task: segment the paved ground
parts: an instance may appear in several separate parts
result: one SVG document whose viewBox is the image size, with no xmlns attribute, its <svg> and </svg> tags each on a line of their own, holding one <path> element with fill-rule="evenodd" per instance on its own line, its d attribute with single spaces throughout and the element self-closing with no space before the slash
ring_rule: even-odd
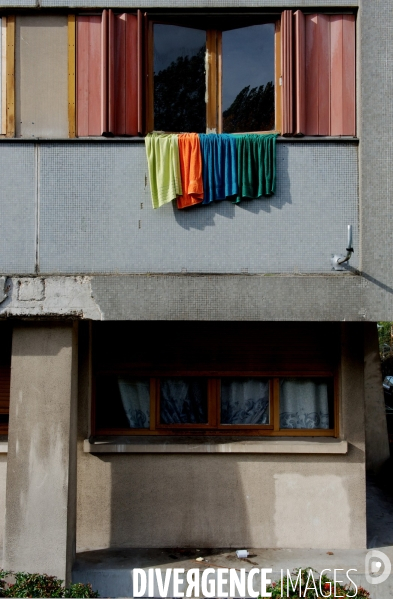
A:
<svg viewBox="0 0 393 599">
<path fill-rule="evenodd" d="M 344 569 L 355 568 L 358 573 L 350 575 L 357 585 L 362 585 L 370 591 L 372 599 L 391 599 L 393 595 L 393 572 L 386 582 L 376 585 L 368 584 L 365 577 L 365 561 L 367 550 L 335 550 L 328 547 L 322 550 L 286 549 L 249 549 L 250 553 L 248 561 L 238 560 L 233 549 L 200 550 L 180 549 L 132 549 L 92 551 L 78 554 L 73 575 L 74 581 L 91 582 L 94 588 L 99 590 L 101 597 L 132 597 L 132 585 L 131 572 L 133 568 L 182 568 L 186 569 L 198 568 L 202 571 L 210 567 L 217 569 L 224 568 L 273 568 L 273 579 L 279 579 L 281 569 L 303 568 L 310 566 L 319 571 L 325 568 L 335 569 Z M 372 478 L 368 479 L 367 498 L 368 536 L 368 549 L 374 548 L 384 552 L 393 563 L 393 475 L 390 471 L 384 473 L 379 480 Z M 195 561 L 199 557 L 204 557 L 204 562 Z M 392 479 L 392 486 L 388 485 Z"/>
</svg>

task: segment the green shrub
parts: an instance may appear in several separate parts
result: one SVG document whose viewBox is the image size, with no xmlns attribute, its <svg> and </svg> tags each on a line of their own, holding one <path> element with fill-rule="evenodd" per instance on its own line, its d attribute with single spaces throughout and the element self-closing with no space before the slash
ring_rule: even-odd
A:
<svg viewBox="0 0 393 599">
<path fill-rule="evenodd" d="M 0 570 L 0 597 L 15 597 L 22 598 L 26 597 L 37 598 L 94 598 L 100 596 L 92 588 L 90 584 L 75 583 L 67 587 L 63 587 L 63 581 L 54 576 L 43 574 L 20 572 L 15 573 L 10 571 Z"/>
<path fill-rule="evenodd" d="M 69 587 L 65 589 L 64 597 L 71 598 L 80 598 L 78 599 L 86 598 L 90 598 L 99 597 L 98 592 L 93 591 L 91 584 L 73 583 Z"/>
</svg>

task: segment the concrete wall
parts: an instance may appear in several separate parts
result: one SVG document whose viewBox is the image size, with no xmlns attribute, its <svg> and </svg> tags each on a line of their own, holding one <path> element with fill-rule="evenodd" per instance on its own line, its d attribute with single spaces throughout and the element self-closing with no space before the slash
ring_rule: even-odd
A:
<svg viewBox="0 0 393 599">
<path fill-rule="evenodd" d="M 88 356 L 86 339 L 82 348 L 79 397 L 78 455 L 77 549 L 82 550 L 110 547 L 173 547 L 177 546 L 212 547 L 244 546 L 253 547 L 327 547 L 345 548 L 365 547 L 366 539 L 365 518 L 365 451 L 364 428 L 363 345 L 363 324 L 345 324 L 342 337 L 341 392 L 341 429 L 343 437 L 349 441 L 348 455 L 195 455 L 171 455 L 167 452 L 162 455 L 95 455 L 83 453 L 83 440 L 88 434 Z"/>
<path fill-rule="evenodd" d="M 15 327 L 13 331 L 8 462 L 6 492 L 6 519 L 4 541 L 4 568 L 16 571 L 26 571 L 52 574 L 69 581 L 75 551 L 75 518 L 76 496 L 75 482 L 76 464 L 77 341 L 75 326 L 71 322 L 59 324 L 26 324 Z"/>
<path fill-rule="evenodd" d="M 388 320 L 393 320 L 391 309 L 393 289 L 393 263 L 390 258 L 391 232 L 391 223 L 393 216 L 392 192 L 393 176 L 391 165 L 391 158 L 393 150 L 393 139 L 389 133 L 393 120 L 393 104 L 391 100 L 393 93 L 392 67 L 393 63 L 393 16 L 390 0 L 363 0 L 361 4 L 358 44 L 359 50 L 359 64 L 358 77 L 360 82 L 358 104 L 359 108 L 360 162 L 360 210 L 362 249 L 361 269 L 365 278 L 369 283 L 370 302 L 379 313 L 389 314 Z"/>
<path fill-rule="evenodd" d="M 67 16 L 16 16 L 15 49 L 15 137 L 68 137 L 68 49 Z"/>
</svg>

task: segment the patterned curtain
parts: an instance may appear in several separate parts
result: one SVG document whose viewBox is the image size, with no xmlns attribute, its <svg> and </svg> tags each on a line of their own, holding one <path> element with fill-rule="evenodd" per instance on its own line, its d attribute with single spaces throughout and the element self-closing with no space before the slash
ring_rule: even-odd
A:
<svg viewBox="0 0 393 599">
<path fill-rule="evenodd" d="M 328 388 L 326 379 L 295 379 L 289 378 L 280 380 L 280 428 L 287 429 L 291 428 L 316 429 L 329 429 L 329 421 Z"/>
<path fill-rule="evenodd" d="M 142 379 L 133 379 L 118 377 L 118 385 L 122 403 L 130 428 L 150 428 L 150 382 L 148 378 Z"/>
<path fill-rule="evenodd" d="M 207 423 L 207 383 L 206 379 L 200 378 L 167 378 L 161 379 L 160 388 L 161 397 L 160 404 L 160 418 L 162 424 L 200 424 Z"/>
<path fill-rule="evenodd" d="M 231 379 L 221 378 L 221 424 L 269 424 L 269 381 L 265 379 L 245 378 Z"/>
</svg>

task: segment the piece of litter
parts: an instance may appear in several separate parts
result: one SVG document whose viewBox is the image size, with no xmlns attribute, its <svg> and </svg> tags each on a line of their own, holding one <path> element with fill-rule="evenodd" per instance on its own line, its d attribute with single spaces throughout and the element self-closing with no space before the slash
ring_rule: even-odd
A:
<svg viewBox="0 0 393 599">
<path fill-rule="evenodd" d="M 329 555 L 333 555 L 334 553 L 330 551 L 328 551 L 327 554 Z"/>
<path fill-rule="evenodd" d="M 247 558 L 248 556 L 249 555 L 247 550 L 236 550 L 237 557 L 240 558 Z"/>
<path fill-rule="evenodd" d="M 196 561 L 200 562 L 204 561 L 204 558 L 202 557 L 198 557 L 197 556 Z"/>
</svg>

